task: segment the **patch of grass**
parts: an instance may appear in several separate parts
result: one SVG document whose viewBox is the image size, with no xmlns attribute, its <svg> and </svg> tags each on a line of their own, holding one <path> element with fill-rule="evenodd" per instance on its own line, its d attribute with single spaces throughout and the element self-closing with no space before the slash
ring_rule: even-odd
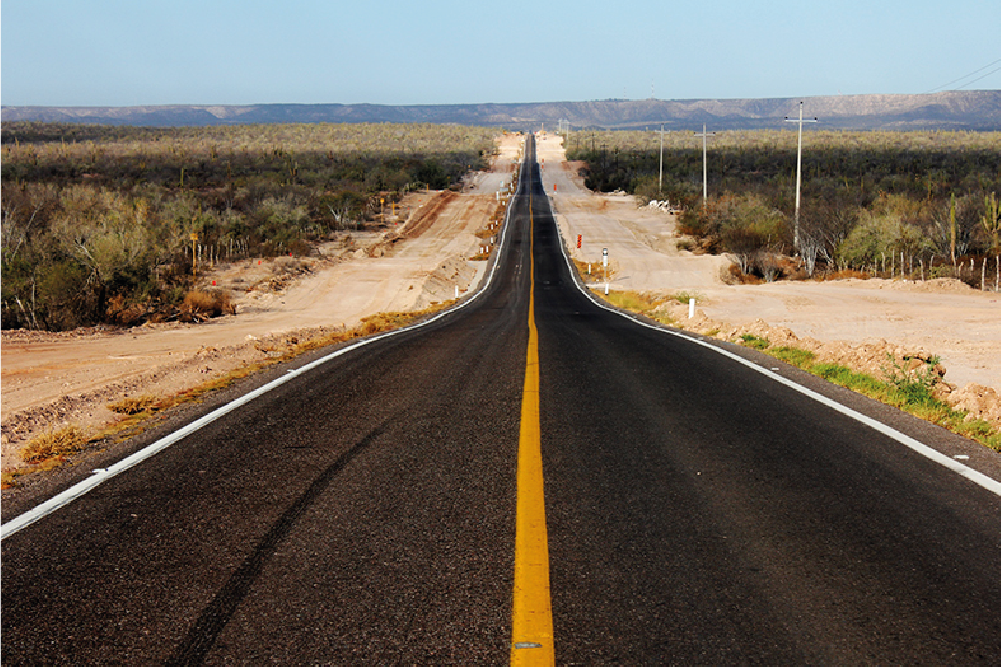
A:
<svg viewBox="0 0 1001 667">
<path fill-rule="evenodd" d="M 35 465 L 40 465 L 53 461 L 62 462 L 69 455 L 79 453 L 90 440 L 83 430 L 74 425 L 70 425 L 56 431 L 50 431 L 39 435 L 32 439 L 24 448 L 21 453 L 21 457 L 24 462 Z"/>
<path fill-rule="evenodd" d="M 767 350 L 769 354 L 786 363 L 802 368 L 808 368 L 813 362 L 816 356 L 813 352 L 789 346 L 781 346 Z"/>
<path fill-rule="evenodd" d="M 752 334 L 743 334 L 741 337 L 741 344 L 751 348 L 764 351 L 770 347 L 770 341 L 766 338 L 756 336 Z"/>
<path fill-rule="evenodd" d="M 697 303 L 703 300 L 703 296 L 696 292 L 680 291 L 671 295 L 670 299 L 674 300 L 683 305 L 688 305 L 691 299 L 695 299 L 696 303 Z"/>
<path fill-rule="evenodd" d="M 630 290 L 612 291 L 606 296 L 602 290 L 594 290 L 599 296 L 614 306 L 639 314 L 664 324 L 674 324 L 674 319 L 663 313 L 655 312 L 658 308 L 668 301 L 670 298 L 645 292 L 639 292 Z"/>
<path fill-rule="evenodd" d="M 813 365 L 807 369 L 811 373 L 831 382 L 876 399 L 885 398 L 890 398 L 887 384 L 867 374 L 856 372 L 844 366 L 831 363 L 823 363 Z"/>
<path fill-rule="evenodd" d="M 665 300 L 653 296 L 649 294 L 629 290 L 617 291 L 612 291 L 607 295 L 603 295 L 606 301 L 618 307 L 635 312 L 644 314 L 662 304 Z"/>
<path fill-rule="evenodd" d="M 910 358 L 905 357 L 904 362 L 911 362 L 906 369 L 892 355 L 888 354 L 889 368 L 884 367 L 883 371 L 888 381 L 898 392 L 904 396 L 909 404 L 915 404 L 926 403 L 933 400 L 933 393 L 934 385 L 938 378 L 934 371 L 934 367 L 939 361 L 939 357 L 934 357 L 928 361 L 915 364 Z"/>
</svg>

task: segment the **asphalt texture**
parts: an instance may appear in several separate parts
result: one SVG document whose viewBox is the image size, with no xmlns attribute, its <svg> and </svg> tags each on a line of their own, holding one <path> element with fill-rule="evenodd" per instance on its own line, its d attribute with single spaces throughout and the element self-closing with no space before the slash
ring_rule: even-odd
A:
<svg viewBox="0 0 1001 667">
<path fill-rule="evenodd" d="M 350 352 L 240 408 L 2 542 L 3 664 L 505 664 L 509 655 L 519 415 L 527 341 L 529 205 L 534 214 L 542 437 L 556 654 L 558 664 L 998 664 L 1001 660 L 1001 498 L 891 440 L 740 364 L 677 336 L 642 327 L 592 304 L 572 283 L 535 165 L 530 165 L 489 293 L 451 317 Z M 874 415 L 886 409 L 855 398 Z M 927 428 L 894 416 L 914 432 Z"/>
</svg>

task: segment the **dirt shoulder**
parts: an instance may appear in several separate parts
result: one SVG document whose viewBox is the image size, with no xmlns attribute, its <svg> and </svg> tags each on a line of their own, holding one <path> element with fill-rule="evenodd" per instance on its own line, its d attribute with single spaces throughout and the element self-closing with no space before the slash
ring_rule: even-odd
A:
<svg viewBox="0 0 1001 667">
<path fill-rule="evenodd" d="M 401 224 L 381 233 L 346 232 L 320 247 L 318 256 L 302 259 L 286 258 L 245 260 L 209 268 L 201 277 L 200 287 L 229 292 L 237 313 L 198 324 L 149 324 L 127 330 L 89 329 L 63 333 L 4 331 L 0 343 L 0 378 L 2 382 L 2 462 L 5 472 L 22 466 L 18 452 L 34 435 L 72 424 L 93 432 L 119 417 L 107 407 L 123 398 L 147 395 L 170 397 L 243 367 L 263 361 L 305 341 L 358 326 L 363 318 L 382 312 L 416 311 L 474 289 L 483 275 L 486 261 L 470 261 L 490 240 L 481 233 L 498 208 L 497 191 L 510 180 L 515 163 L 520 159 L 521 137 L 507 136 L 500 138 L 500 151 L 489 172 L 471 175 L 462 193 L 410 193 L 400 207 L 410 214 Z"/>
<path fill-rule="evenodd" d="M 609 289 L 671 294 L 686 292 L 697 298 L 696 317 L 688 321 L 687 305 L 674 308 L 671 316 L 683 327 L 731 338 L 746 333 L 768 336 L 775 342 L 816 348 L 827 359 L 879 373 L 890 353 L 939 357 L 948 383 L 953 391 L 953 405 L 1001 425 L 1001 295 L 972 289 L 956 280 L 913 281 L 861 280 L 822 282 L 778 282 L 753 286 L 726 286 L 719 276 L 730 263 L 724 256 L 697 256 L 677 249 L 674 217 L 656 208 L 639 208 L 632 197 L 624 195 L 599 195 L 586 190 L 573 165 L 567 164 L 560 137 L 546 136 L 537 142 L 545 189 L 551 196 L 559 226 L 576 259 L 597 264 L 601 259 L 602 248 L 608 248 L 612 270 Z M 575 248 L 578 235 L 582 237 L 581 250 Z"/>
</svg>

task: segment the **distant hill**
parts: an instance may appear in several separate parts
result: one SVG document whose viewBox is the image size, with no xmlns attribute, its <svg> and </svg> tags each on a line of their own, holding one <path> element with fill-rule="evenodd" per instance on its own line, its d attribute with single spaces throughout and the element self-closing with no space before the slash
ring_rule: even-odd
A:
<svg viewBox="0 0 1001 667">
<path fill-rule="evenodd" d="M 2 107 L 2 121 L 34 121 L 147 126 L 196 126 L 265 123 L 364 122 L 423 122 L 502 127 L 517 130 L 535 130 L 543 124 L 555 130 L 559 120 L 568 121 L 576 128 L 635 129 L 639 128 L 694 129 L 704 123 L 711 129 L 763 129 L 783 127 L 785 116 L 796 117 L 800 100 L 804 101 L 804 117 L 819 117 L 822 122 L 809 128 L 922 130 L 929 129 L 971 130 L 1001 130 L 1001 90 L 955 91 L 917 95 L 846 95 L 797 98 L 667 100 L 605 100 L 585 102 L 387 106 L 370 104 L 176 105 L 123 107 Z"/>
</svg>

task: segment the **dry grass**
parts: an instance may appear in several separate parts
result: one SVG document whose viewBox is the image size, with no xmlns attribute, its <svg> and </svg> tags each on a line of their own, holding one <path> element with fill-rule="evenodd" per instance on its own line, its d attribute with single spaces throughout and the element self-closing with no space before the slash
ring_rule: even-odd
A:
<svg viewBox="0 0 1001 667">
<path fill-rule="evenodd" d="M 185 295 L 181 308 L 182 315 L 200 318 L 211 318 L 226 314 L 235 314 L 235 308 L 231 301 L 229 294 L 219 291 L 208 292 L 200 290 L 192 290 Z"/>
<path fill-rule="evenodd" d="M 8 490 L 14 488 L 16 488 L 18 479 L 26 473 L 20 470 L 13 471 L 3 471 L 0 475 L 0 490 Z"/>
<path fill-rule="evenodd" d="M 67 456 L 79 453 L 90 440 L 83 430 L 73 424 L 56 431 L 50 431 L 39 435 L 32 439 L 24 448 L 21 453 L 21 457 L 24 462 L 36 465 L 42 464 L 54 459 L 61 461 Z"/>
<path fill-rule="evenodd" d="M 871 276 L 867 273 L 861 271 L 845 269 L 847 270 L 839 270 L 828 274 L 818 275 L 815 279 L 819 281 L 855 279 L 864 280 L 868 280 Z"/>
<path fill-rule="evenodd" d="M 573 258 L 573 262 L 577 271 L 579 276 L 585 281 L 589 278 L 596 280 L 607 280 L 613 278 L 616 274 L 615 269 L 611 266 L 603 267 L 600 262 L 587 262 Z"/>
<path fill-rule="evenodd" d="M 639 292 L 630 290 L 610 291 L 608 295 L 603 294 L 603 290 L 593 290 L 596 294 L 614 306 L 640 314 L 664 324 L 674 324 L 674 319 L 665 314 L 656 312 L 659 307 L 675 299 L 673 295 L 669 296 L 646 292 Z"/>
<path fill-rule="evenodd" d="M 108 405 L 107 407 L 114 412 L 127 415 L 136 415 L 157 407 L 158 399 L 155 397 L 147 394 L 136 398 L 130 397 L 126 397 L 119 401 Z"/>
</svg>

